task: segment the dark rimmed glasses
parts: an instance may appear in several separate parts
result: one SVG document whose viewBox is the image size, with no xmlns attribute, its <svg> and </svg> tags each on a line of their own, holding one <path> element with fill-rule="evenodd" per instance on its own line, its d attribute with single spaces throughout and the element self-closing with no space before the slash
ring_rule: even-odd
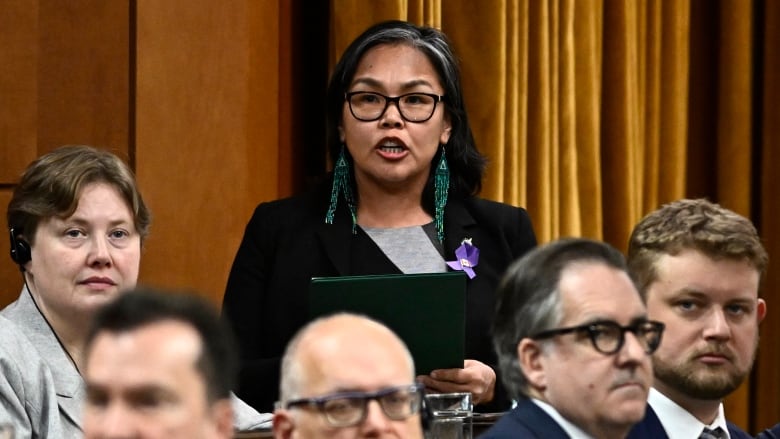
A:
<svg viewBox="0 0 780 439">
<path fill-rule="evenodd" d="M 651 354 L 657 349 L 660 344 L 665 325 L 657 321 L 642 320 L 623 327 L 614 321 L 604 320 L 571 327 L 554 329 L 541 332 L 529 338 L 537 340 L 545 339 L 560 335 L 571 333 L 580 333 L 588 336 L 594 348 L 601 353 L 608 355 L 614 354 L 622 348 L 625 342 L 625 332 L 633 333 L 646 353 Z"/>
<path fill-rule="evenodd" d="M 299 406 L 314 406 L 324 415 L 328 423 L 334 427 L 350 427 L 361 423 L 366 419 L 368 402 L 372 400 L 378 401 L 385 415 L 392 420 L 403 420 L 414 414 L 419 412 L 421 406 L 423 386 L 417 384 L 384 388 L 375 392 L 340 392 L 314 398 L 306 398 L 288 401 L 284 406 L 288 408 Z"/>
<path fill-rule="evenodd" d="M 348 103 L 351 114 L 358 120 L 368 122 L 377 120 L 381 118 L 391 103 L 395 103 L 402 118 L 408 122 L 419 123 L 425 122 L 433 116 L 437 103 L 443 100 L 444 96 L 428 93 L 417 92 L 391 97 L 375 92 L 356 91 L 345 94 L 345 98 Z"/>
</svg>

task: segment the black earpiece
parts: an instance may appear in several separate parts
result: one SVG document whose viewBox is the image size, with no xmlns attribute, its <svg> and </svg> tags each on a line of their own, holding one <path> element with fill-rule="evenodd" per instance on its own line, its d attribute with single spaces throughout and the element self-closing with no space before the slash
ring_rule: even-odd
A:
<svg viewBox="0 0 780 439">
<path fill-rule="evenodd" d="M 31 260 L 31 252 L 29 244 L 23 238 L 17 238 L 17 232 L 12 226 L 9 230 L 10 236 L 10 256 L 13 261 L 20 266 L 20 270 L 24 272 L 24 265 Z"/>
</svg>

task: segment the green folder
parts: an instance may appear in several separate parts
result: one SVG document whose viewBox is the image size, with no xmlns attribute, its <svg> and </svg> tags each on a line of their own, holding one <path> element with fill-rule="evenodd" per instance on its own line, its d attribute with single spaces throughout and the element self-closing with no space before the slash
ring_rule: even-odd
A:
<svg viewBox="0 0 780 439">
<path fill-rule="evenodd" d="M 461 271 L 443 273 L 324 277 L 316 277 L 311 280 L 309 299 L 309 315 L 311 319 L 342 311 L 363 314 L 383 323 L 391 329 L 405 342 L 413 357 L 417 374 L 429 374 L 433 369 L 462 368 L 464 359 L 466 277 Z"/>
</svg>

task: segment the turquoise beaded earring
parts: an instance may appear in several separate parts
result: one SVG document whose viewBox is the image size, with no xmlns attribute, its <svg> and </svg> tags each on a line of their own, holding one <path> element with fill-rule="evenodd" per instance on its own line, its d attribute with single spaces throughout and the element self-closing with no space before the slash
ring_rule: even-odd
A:
<svg viewBox="0 0 780 439">
<path fill-rule="evenodd" d="M 350 178 L 350 168 L 346 156 L 345 147 L 343 143 L 334 168 L 333 181 L 329 208 L 326 214 L 325 223 L 329 224 L 333 224 L 335 213 L 337 207 L 339 195 L 343 194 L 346 203 L 352 218 L 352 233 L 356 235 L 356 211 Z"/>
<path fill-rule="evenodd" d="M 442 150 L 439 162 L 436 167 L 434 183 L 435 193 L 435 224 L 439 241 L 443 244 L 444 238 L 444 209 L 447 202 L 450 177 L 444 146 L 442 146 Z"/>
</svg>

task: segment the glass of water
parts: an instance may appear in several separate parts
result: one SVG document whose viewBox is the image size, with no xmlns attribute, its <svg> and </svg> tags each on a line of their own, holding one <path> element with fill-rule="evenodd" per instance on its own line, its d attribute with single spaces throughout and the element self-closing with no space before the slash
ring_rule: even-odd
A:
<svg viewBox="0 0 780 439">
<path fill-rule="evenodd" d="M 433 417 L 431 420 L 428 433 L 426 437 L 430 439 L 472 439 L 472 411 L 471 394 L 467 392 L 463 393 L 451 393 L 429 394 L 425 397 L 428 408 Z"/>
</svg>

